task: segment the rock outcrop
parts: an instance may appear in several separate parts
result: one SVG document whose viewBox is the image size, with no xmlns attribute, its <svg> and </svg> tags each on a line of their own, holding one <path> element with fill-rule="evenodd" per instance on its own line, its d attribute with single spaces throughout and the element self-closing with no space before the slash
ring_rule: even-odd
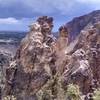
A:
<svg viewBox="0 0 100 100">
<path fill-rule="evenodd" d="M 53 48 L 53 44 L 55 40 L 55 38 L 51 35 L 51 31 L 53 26 L 53 18 L 51 17 L 44 16 L 39 18 L 38 19 L 38 20 L 30 26 L 30 31 L 27 35 L 22 41 L 20 46 L 16 54 L 14 62 L 13 61 L 10 67 L 7 71 L 7 77 L 6 75 L 7 83 L 6 93 L 7 95 L 14 94 L 12 95 L 17 95 L 17 99 L 20 100 L 30 100 L 35 94 L 36 96 L 36 92 L 38 92 L 44 84 L 46 84 L 48 80 L 53 76 L 50 75 L 55 74 L 55 56 Z"/>
<path fill-rule="evenodd" d="M 69 100 L 66 93 L 68 84 L 75 84 L 79 86 L 81 91 L 82 95 L 86 95 L 89 93 L 93 93 L 95 89 L 100 87 L 99 82 L 100 84 L 100 74 L 99 76 L 100 70 L 100 24 L 99 22 L 81 31 L 79 35 L 75 40 L 70 43 L 69 42 L 69 36 L 68 29 L 66 26 L 62 26 L 59 30 L 59 37 L 56 39 L 51 33 L 53 26 L 53 18 L 51 17 L 43 16 L 39 18 L 38 18 L 36 22 L 31 25 L 30 26 L 30 31 L 22 41 L 12 62 L 10 63 L 9 68 L 6 69 L 6 82 L 5 95 L 4 99 L 7 96 L 13 96 L 18 100 L 64 100 L 68 99 Z"/>
</svg>

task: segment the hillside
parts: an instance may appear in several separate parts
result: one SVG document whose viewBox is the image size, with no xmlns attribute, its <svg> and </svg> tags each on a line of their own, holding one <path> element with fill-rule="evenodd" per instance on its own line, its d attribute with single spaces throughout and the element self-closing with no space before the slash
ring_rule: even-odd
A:
<svg viewBox="0 0 100 100">
<path fill-rule="evenodd" d="M 99 21 L 100 21 L 100 10 L 95 10 L 97 11 L 94 11 L 88 14 L 78 17 L 73 18 L 73 20 L 72 20 L 67 23 L 66 24 L 67 29 L 68 27 L 69 34 L 71 34 L 71 38 L 74 38 L 75 40 L 75 38 L 81 31 L 82 30 L 87 28 L 93 25 Z"/>
<path fill-rule="evenodd" d="M 5 53 L 3 52 L 11 54 L 13 56 L 14 56 L 19 45 L 21 40 L 23 39 L 21 38 L 24 38 L 26 34 L 25 32 L 18 32 L 4 31 L 0 31 L 0 52 L 1 52 Z"/>
</svg>

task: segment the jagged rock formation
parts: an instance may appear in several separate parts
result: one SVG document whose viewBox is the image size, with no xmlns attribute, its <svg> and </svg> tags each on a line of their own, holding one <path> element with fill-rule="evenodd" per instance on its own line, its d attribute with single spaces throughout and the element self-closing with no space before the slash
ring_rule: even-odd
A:
<svg viewBox="0 0 100 100">
<path fill-rule="evenodd" d="M 30 30 L 31 30 L 29 34 L 23 39 L 15 57 L 15 63 L 10 66 L 11 68 L 10 67 L 7 71 L 7 78 L 8 82 L 7 83 L 7 87 L 6 94 L 12 94 L 17 95 L 18 99 L 19 100 L 28 100 L 33 97 L 40 88 L 51 78 L 51 74 L 54 74 L 55 72 L 55 57 L 54 52 L 52 46 L 53 48 L 53 42 L 55 41 L 51 34 L 51 32 L 53 25 L 53 19 L 50 17 L 45 16 L 43 17 L 38 18 L 38 20 L 30 26 Z"/>
<path fill-rule="evenodd" d="M 98 75 L 100 67 L 99 61 L 100 59 L 100 50 L 99 52 L 100 46 L 100 42 L 99 44 L 100 38 L 99 39 L 100 35 L 100 32 L 99 34 L 100 28 L 97 27 L 100 25 L 100 23 L 98 23 L 96 24 L 92 27 L 89 29 L 85 30 L 81 32 L 79 38 L 78 36 L 78 40 L 73 49 L 70 53 L 71 53 L 72 57 L 70 62 L 69 65 L 67 65 L 68 70 L 64 73 L 66 78 L 66 75 L 70 77 L 69 80 L 74 81 L 75 83 L 75 79 L 77 83 L 81 85 L 78 85 L 83 88 L 82 90 L 84 94 L 85 93 L 86 93 L 90 91 L 91 84 L 93 80 L 95 80 L 99 82 L 99 73 Z M 80 81 L 83 80 L 82 82 Z M 80 86 L 83 85 L 85 86 Z M 68 71 L 69 69 L 69 73 Z M 69 68 L 70 67 L 72 68 Z"/>
<path fill-rule="evenodd" d="M 71 43 L 69 43 L 69 35 L 68 30 L 66 26 L 62 26 L 59 30 L 59 35 L 58 39 L 55 39 L 53 35 L 51 33 L 53 26 L 53 18 L 51 17 L 44 16 L 39 18 L 38 18 L 36 22 L 31 25 L 30 26 L 30 31 L 26 36 L 21 42 L 20 46 L 17 51 L 16 55 L 13 60 L 10 64 L 9 68 L 7 68 L 6 73 L 6 81 L 5 96 L 9 96 L 13 95 L 17 100 L 64 100 L 68 99 L 66 94 L 67 86 L 72 83 L 78 85 L 82 94 L 87 95 L 88 93 L 92 93 L 94 88 L 98 88 L 99 87 L 100 77 L 99 72 L 100 74 L 100 24 L 99 22 L 81 31 L 81 32 L 77 38 Z"/>
</svg>

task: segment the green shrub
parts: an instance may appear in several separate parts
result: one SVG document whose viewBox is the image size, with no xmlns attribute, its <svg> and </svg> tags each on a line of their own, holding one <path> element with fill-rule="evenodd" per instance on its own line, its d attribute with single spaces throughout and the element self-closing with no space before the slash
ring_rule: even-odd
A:
<svg viewBox="0 0 100 100">
<path fill-rule="evenodd" d="M 95 91 L 94 94 L 93 99 L 96 100 L 100 100 L 100 89 L 99 89 Z"/>
<path fill-rule="evenodd" d="M 81 100 L 80 94 L 81 96 L 81 94 L 79 90 L 79 86 L 78 85 L 70 84 L 69 86 L 68 84 L 67 93 L 67 97 L 71 99 L 72 100 Z"/>
</svg>

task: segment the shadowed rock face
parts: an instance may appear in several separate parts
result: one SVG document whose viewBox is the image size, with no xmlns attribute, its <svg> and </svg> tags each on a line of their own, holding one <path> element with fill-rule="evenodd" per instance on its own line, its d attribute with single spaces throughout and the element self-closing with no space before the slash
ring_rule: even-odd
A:
<svg viewBox="0 0 100 100">
<path fill-rule="evenodd" d="M 1 51 L 0 54 L 0 99 L 1 97 L 4 93 L 4 90 L 6 81 L 5 77 L 6 73 L 6 69 L 8 68 L 12 57 L 10 56 L 12 55 L 5 53 L 5 55 L 3 51 L 3 54 Z"/>
<path fill-rule="evenodd" d="M 65 81 L 69 83 L 73 81 L 74 82 L 80 86 L 82 92 L 86 94 L 86 93 L 90 91 L 90 89 L 89 89 L 91 86 L 93 80 L 98 80 L 99 83 L 100 81 L 99 82 L 100 77 L 98 73 L 100 72 L 99 70 L 100 68 L 99 64 L 100 56 L 99 52 L 100 47 L 100 43 L 98 43 L 100 39 L 97 38 L 100 37 L 100 33 L 99 32 L 100 28 L 99 28 L 94 25 L 94 26 L 81 32 L 79 38 L 78 36 L 78 40 L 73 49 L 70 53 L 71 53 L 71 58 L 68 65 L 67 66 L 66 65 L 67 69 L 64 73 L 65 78 L 64 79 Z M 100 23 L 99 22 L 97 26 L 99 26 Z"/>
<path fill-rule="evenodd" d="M 92 26 L 87 29 L 82 30 L 78 37 L 75 40 L 75 41 L 69 44 L 69 35 L 68 30 L 66 26 L 62 26 L 59 30 L 59 36 L 56 40 L 54 37 L 51 33 L 53 26 L 53 18 L 45 16 L 41 16 L 43 17 L 38 18 L 36 22 L 31 25 L 30 26 L 30 31 L 26 36 L 21 42 L 20 46 L 17 51 L 16 55 L 12 62 L 10 63 L 9 67 L 6 71 L 6 84 L 5 95 L 13 95 L 19 100 L 67 100 L 66 95 L 67 85 L 71 83 L 76 84 L 80 87 L 80 91 L 84 94 L 86 94 L 92 91 L 93 93 L 92 89 L 94 86 L 94 80 L 96 83 L 96 81 L 100 82 L 100 74 L 99 76 L 100 70 L 99 71 L 100 63 L 100 32 L 100 24 L 98 23 Z M 98 84 L 96 88 L 100 86 Z"/>
<path fill-rule="evenodd" d="M 69 34 L 71 34 L 71 38 L 70 36 L 71 40 L 75 39 L 75 37 L 77 37 L 81 31 L 82 30 L 83 30 L 91 26 L 92 25 L 93 25 L 98 22 L 100 21 L 100 10 L 96 10 L 98 11 L 94 11 L 88 14 L 78 17 L 75 18 L 71 21 L 67 23 L 66 22 L 66 26 L 68 29 Z"/>
<path fill-rule="evenodd" d="M 86 53 L 83 49 L 79 49 L 77 50 L 73 53 L 69 62 L 67 66 L 66 65 L 67 70 L 65 70 L 64 74 L 63 72 L 63 76 L 64 80 L 63 78 L 64 83 L 68 84 L 71 83 L 78 84 L 76 85 L 80 86 L 80 90 L 84 93 L 88 93 L 89 91 L 90 86 L 93 78 L 92 71 L 90 67 L 89 62 L 86 58 Z"/>
</svg>

